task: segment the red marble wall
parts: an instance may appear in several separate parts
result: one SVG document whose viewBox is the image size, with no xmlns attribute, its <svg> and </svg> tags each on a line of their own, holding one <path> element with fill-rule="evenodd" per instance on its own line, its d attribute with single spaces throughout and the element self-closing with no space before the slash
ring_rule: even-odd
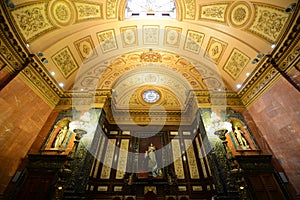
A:
<svg viewBox="0 0 300 200">
<path fill-rule="evenodd" d="M 265 94 L 249 108 L 249 112 L 256 124 L 265 140 L 266 140 L 274 155 L 282 167 L 290 182 L 294 187 L 297 193 L 300 197 L 300 137 L 299 133 L 300 129 L 300 93 L 290 84 L 285 79 L 281 79 Z"/>
<path fill-rule="evenodd" d="M 0 145 L 0 192 L 0 196 L 3 194 L 10 180 L 14 175 L 16 170 L 21 162 L 22 158 L 24 158 L 47 119 L 52 110 L 50 106 L 47 104 L 37 95 L 18 77 L 14 79 L 0 91 Z"/>
</svg>

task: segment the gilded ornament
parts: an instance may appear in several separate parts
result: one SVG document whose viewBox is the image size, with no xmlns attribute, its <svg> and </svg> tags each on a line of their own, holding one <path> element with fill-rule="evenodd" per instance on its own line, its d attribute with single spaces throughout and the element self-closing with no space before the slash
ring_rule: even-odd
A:
<svg viewBox="0 0 300 200">
<path fill-rule="evenodd" d="M 230 23 L 235 27 L 241 27 L 245 26 L 250 19 L 251 15 L 251 9 L 249 5 L 245 2 L 237 2 L 230 11 L 229 15 L 230 17 Z"/>
<path fill-rule="evenodd" d="M 104 54 L 105 53 L 114 50 L 115 50 L 119 47 L 117 47 L 117 43 L 116 41 L 114 29 L 109 29 L 111 30 L 107 30 L 97 33 L 98 39 L 100 43 L 101 48 Z"/>
<path fill-rule="evenodd" d="M 118 1 L 116 0 L 109 0 L 107 1 L 106 2 L 106 15 L 107 19 L 115 19 L 117 17 L 116 12 L 117 14 L 116 10 Z"/>
<path fill-rule="evenodd" d="M 24 38 L 28 41 L 30 41 L 34 39 L 40 35 L 45 32 L 47 32 L 54 28 L 54 27 L 50 22 L 47 16 L 46 8 L 47 4 L 48 3 L 38 3 L 40 4 L 36 4 L 22 7 L 16 9 L 12 11 L 12 14 L 17 25 Z"/>
<path fill-rule="evenodd" d="M 196 8 L 196 4 L 195 0 L 184 0 L 184 3 L 183 3 L 185 6 L 185 18 L 188 19 L 195 19 Z"/>
<path fill-rule="evenodd" d="M 66 78 L 68 78 L 78 67 L 77 63 L 75 61 L 68 47 L 65 47 L 65 48 L 56 53 L 52 58 L 53 61 L 64 76 Z"/>
<path fill-rule="evenodd" d="M 201 49 L 201 45 L 204 38 L 204 34 L 202 33 L 190 30 L 187 31 L 186 41 L 185 39 L 184 49 L 195 53 L 199 53 Z"/>
<path fill-rule="evenodd" d="M 230 56 L 225 65 L 223 69 L 235 80 L 240 74 L 249 61 L 250 59 L 249 57 L 244 54 L 240 51 L 236 49 L 233 49 L 233 50 L 230 55 Z"/>
<path fill-rule="evenodd" d="M 98 19 L 100 18 L 101 20 L 103 17 L 103 5 L 101 4 L 97 4 L 85 3 L 75 2 L 75 6 L 78 14 L 77 15 L 78 20 Z"/>
<path fill-rule="evenodd" d="M 206 5 L 200 6 L 200 12 L 199 19 L 204 19 L 216 21 L 225 22 L 225 16 L 226 10 L 228 6 L 228 4 L 216 4 L 212 5 Z"/>
<path fill-rule="evenodd" d="M 148 26 L 143 26 L 143 32 L 144 44 L 158 44 L 159 40 L 159 26 L 150 26 L 146 25 Z"/>
<path fill-rule="evenodd" d="M 259 5 L 255 5 L 256 12 L 255 17 L 255 19 L 253 23 L 249 29 L 249 31 L 253 32 L 271 42 L 276 42 L 278 37 L 279 37 L 284 27 L 289 15 L 282 10 L 275 8 L 268 7 Z"/>
</svg>

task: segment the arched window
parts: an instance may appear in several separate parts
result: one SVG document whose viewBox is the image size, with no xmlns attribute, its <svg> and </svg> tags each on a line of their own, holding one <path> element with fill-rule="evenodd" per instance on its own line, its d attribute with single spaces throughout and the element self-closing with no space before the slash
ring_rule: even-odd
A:
<svg viewBox="0 0 300 200">
<path fill-rule="evenodd" d="M 154 16 L 176 18 L 176 8 L 174 0 L 128 0 L 127 3 L 125 13 L 125 18 L 138 17 L 150 17 Z"/>
</svg>

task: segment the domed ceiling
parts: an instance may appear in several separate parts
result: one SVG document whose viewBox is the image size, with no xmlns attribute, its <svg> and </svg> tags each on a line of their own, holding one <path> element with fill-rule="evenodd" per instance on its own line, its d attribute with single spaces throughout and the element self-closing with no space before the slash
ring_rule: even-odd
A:
<svg viewBox="0 0 300 200">
<path fill-rule="evenodd" d="M 172 100 L 175 105 L 182 101 L 179 96 L 190 90 L 204 91 L 218 91 L 239 92 L 251 78 L 261 59 L 267 54 L 272 53 L 274 46 L 282 37 L 291 19 L 291 13 L 284 11 L 294 0 L 229 1 L 203 0 L 174 0 L 174 8 L 158 10 L 164 5 L 158 6 L 165 3 L 169 5 L 173 1 L 95 0 L 91 1 L 63 0 L 37 1 L 25 0 L 12 1 L 15 6 L 7 7 L 7 16 L 11 21 L 28 51 L 35 55 L 35 59 L 39 60 L 45 68 L 46 72 L 60 89 L 61 93 L 106 90 L 112 90 L 117 96 L 116 100 L 121 108 L 130 91 L 137 91 L 140 99 L 143 92 L 148 89 L 155 89 L 159 92 L 165 91 L 165 96 L 178 96 Z M 143 10 L 138 9 L 141 3 L 156 5 L 153 9 L 149 6 Z"/>
</svg>

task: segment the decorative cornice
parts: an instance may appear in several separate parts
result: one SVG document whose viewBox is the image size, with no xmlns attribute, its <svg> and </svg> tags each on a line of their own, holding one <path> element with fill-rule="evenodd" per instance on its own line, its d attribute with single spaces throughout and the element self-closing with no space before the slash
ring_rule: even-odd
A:
<svg viewBox="0 0 300 200">
<path fill-rule="evenodd" d="M 46 69 L 38 59 L 34 59 L 34 55 L 30 53 L 21 39 L 17 34 L 16 36 L 17 31 L 13 32 L 13 28 L 9 26 L 7 20 L 3 15 L 4 10 L 0 10 L 0 25 L 1 29 L 0 36 L 0 52 L 3 57 L 7 63 L 7 70 L 12 74 L 16 73 L 17 75 L 20 71 L 20 78 L 40 96 L 46 103 L 52 107 L 54 107 L 59 101 L 60 96 L 62 96 L 62 92 L 57 86 L 55 82 L 48 73 Z"/>
<path fill-rule="evenodd" d="M 42 99 L 52 107 L 54 108 L 55 106 L 59 101 L 60 97 L 57 93 L 58 93 L 58 91 L 57 87 L 55 87 L 46 74 L 41 72 L 42 71 L 36 71 L 32 65 L 30 65 L 23 70 L 22 70 L 21 74 L 21 78 L 24 82 L 28 84 L 29 87 L 33 89 Z M 44 77 L 41 76 L 45 75 L 44 76 Z"/>
<path fill-rule="evenodd" d="M 287 73 L 292 68 L 296 65 L 295 62 L 299 62 L 298 56 L 299 57 L 300 41 L 300 24 L 296 22 L 299 21 L 300 17 L 299 11 L 299 6 L 294 13 L 296 13 L 294 18 L 295 20 L 291 23 L 287 29 L 286 37 L 281 38 L 276 48 L 270 56 L 270 58 L 265 57 L 262 59 L 253 76 L 249 77 L 247 81 L 246 81 L 242 90 L 240 90 L 238 94 L 242 101 L 245 106 L 248 107 L 252 105 L 261 95 L 268 91 L 269 88 L 273 86 L 276 81 L 280 78 L 280 73 L 273 67 L 271 63 L 271 59 L 274 59 L 275 63 L 279 66 L 279 68 L 283 73 Z"/>
</svg>

